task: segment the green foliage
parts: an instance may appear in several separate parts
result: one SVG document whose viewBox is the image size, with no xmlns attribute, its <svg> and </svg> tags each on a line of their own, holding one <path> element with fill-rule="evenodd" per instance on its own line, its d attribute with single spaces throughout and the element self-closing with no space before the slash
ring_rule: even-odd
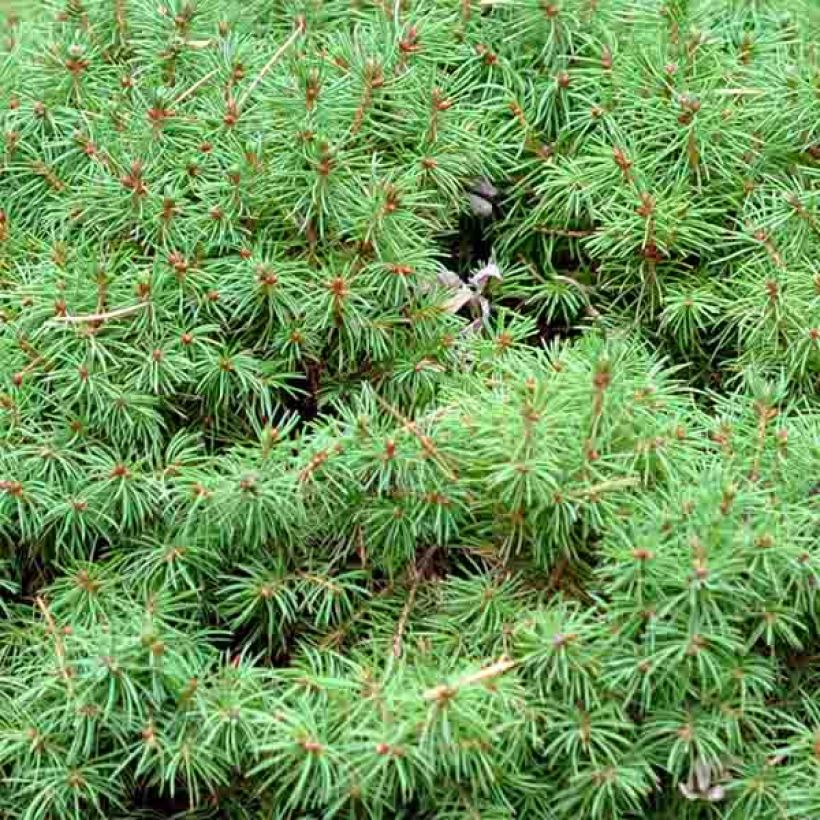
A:
<svg viewBox="0 0 820 820">
<path fill-rule="evenodd" d="M 40 0 L 8 14 L 0 79 L 0 817 L 18 820 L 103 817 L 348 818 L 806 818 L 820 815 L 820 503 L 820 196 L 820 14 L 813 0 L 578 0 L 238 2 L 231 0 Z"/>
</svg>

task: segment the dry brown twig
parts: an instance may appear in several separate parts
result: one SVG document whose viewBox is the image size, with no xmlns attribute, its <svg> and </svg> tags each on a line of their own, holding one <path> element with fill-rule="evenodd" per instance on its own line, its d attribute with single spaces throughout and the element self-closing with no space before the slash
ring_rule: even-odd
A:
<svg viewBox="0 0 820 820">
<path fill-rule="evenodd" d="M 72 675 L 66 659 L 65 645 L 56 622 L 45 601 L 41 596 L 37 596 L 35 601 L 43 616 L 46 622 L 47 630 L 53 636 L 55 652 L 60 672 L 65 681 L 70 694 L 74 693 Z"/>
<path fill-rule="evenodd" d="M 411 612 L 413 608 L 420 583 L 430 563 L 438 548 L 430 547 L 418 563 L 414 559 L 407 570 L 412 584 L 398 621 L 393 641 L 393 655 L 397 658 L 401 657 L 403 649 L 403 638 Z"/>
<path fill-rule="evenodd" d="M 291 34 L 287 39 L 273 55 L 261 70 L 239 100 L 236 107 L 241 110 L 253 92 L 266 75 L 302 32 L 301 26 L 296 26 Z"/>
<path fill-rule="evenodd" d="M 192 95 L 209 80 L 218 73 L 218 69 L 213 69 L 198 80 L 185 91 L 180 94 L 174 101 L 171 107 L 177 106 L 182 102 Z"/>
<path fill-rule="evenodd" d="M 452 697 L 461 689 L 495 679 L 518 666 L 519 662 L 511 659 L 502 658 L 496 662 L 475 672 L 465 676 L 450 684 L 441 684 L 424 691 L 423 698 L 428 701 L 443 701 Z"/>
<path fill-rule="evenodd" d="M 81 315 L 71 315 L 57 316 L 51 320 L 50 324 L 78 324 L 103 322 L 132 315 L 147 307 L 148 301 L 137 304 L 105 312 Z"/>
</svg>

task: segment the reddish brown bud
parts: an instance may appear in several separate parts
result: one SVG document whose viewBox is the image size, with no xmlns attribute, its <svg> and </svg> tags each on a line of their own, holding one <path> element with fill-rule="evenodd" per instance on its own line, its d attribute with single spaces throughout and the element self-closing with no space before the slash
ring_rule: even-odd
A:
<svg viewBox="0 0 820 820">
<path fill-rule="evenodd" d="M 780 293 L 780 287 L 778 282 L 774 280 L 768 280 L 765 285 L 766 289 L 769 299 L 773 302 L 777 301 Z"/>
<path fill-rule="evenodd" d="M 177 274 L 183 275 L 189 271 L 189 262 L 183 257 L 181 253 L 177 251 L 172 251 L 167 258 L 168 264 L 174 269 Z"/>
<path fill-rule="evenodd" d="M 435 110 L 440 111 L 445 111 L 452 107 L 453 101 L 451 100 L 443 99 L 438 96 L 434 94 L 434 106 Z"/>
<path fill-rule="evenodd" d="M 340 299 L 344 298 L 349 295 L 349 292 L 346 280 L 341 277 L 337 277 L 330 280 L 327 284 L 327 286 L 335 298 Z"/>
<path fill-rule="evenodd" d="M 649 218 L 654 212 L 656 203 L 654 198 L 647 192 L 642 193 L 640 198 L 641 202 L 640 206 L 636 209 L 636 213 L 640 216 L 645 219 Z"/>
<path fill-rule="evenodd" d="M 774 539 L 772 535 L 768 533 L 764 533 L 764 534 L 758 537 L 755 542 L 757 547 L 761 549 L 769 549 L 774 546 Z"/>
<path fill-rule="evenodd" d="M 613 147 L 612 152 L 613 158 L 625 177 L 630 174 L 632 163 L 622 148 L 617 147 Z"/>
<path fill-rule="evenodd" d="M 153 107 L 148 110 L 146 115 L 148 120 L 155 126 L 161 126 L 164 121 L 171 118 L 173 115 L 172 111 L 159 107 Z"/>
<path fill-rule="evenodd" d="M 601 391 L 605 390 L 611 385 L 611 374 L 606 370 L 598 370 L 595 374 L 593 380 L 593 384 L 596 390 Z"/>
<path fill-rule="evenodd" d="M 313 79 L 306 84 L 305 95 L 306 106 L 308 110 L 311 110 L 314 106 L 319 95 L 321 87 L 317 79 Z"/>
<path fill-rule="evenodd" d="M 325 154 L 319 162 L 317 166 L 317 172 L 322 176 L 328 176 L 332 170 L 333 164 L 333 159 L 329 155 Z"/>
<path fill-rule="evenodd" d="M 277 274 L 265 266 L 263 265 L 259 265 L 256 272 L 259 283 L 264 286 L 269 287 L 273 287 L 277 285 L 279 281 Z"/>
<path fill-rule="evenodd" d="M 418 31 L 414 25 L 408 28 L 404 38 L 400 41 L 399 46 L 402 53 L 406 55 L 417 52 L 422 48 L 418 40 Z"/>
<path fill-rule="evenodd" d="M 226 127 L 231 128 L 236 124 L 239 118 L 239 114 L 236 103 L 234 101 L 230 101 L 226 106 L 226 111 L 222 119 Z"/>
<path fill-rule="evenodd" d="M 22 498 L 24 494 L 24 488 L 22 483 L 18 481 L 8 480 L 0 480 L 0 491 L 5 492 L 14 497 Z"/>
</svg>

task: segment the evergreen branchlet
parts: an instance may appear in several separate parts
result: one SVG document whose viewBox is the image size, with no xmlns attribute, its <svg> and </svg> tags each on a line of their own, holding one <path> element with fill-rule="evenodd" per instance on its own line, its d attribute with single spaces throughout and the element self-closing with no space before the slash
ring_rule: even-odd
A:
<svg viewBox="0 0 820 820">
<path fill-rule="evenodd" d="M 815 0 L 459 0 L 293 0 L 40 0 L 6 9 L 0 86 L 0 816 L 23 820 L 147 817 L 302 818 L 808 818 L 820 816 L 820 404 L 820 14 Z"/>
</svg>

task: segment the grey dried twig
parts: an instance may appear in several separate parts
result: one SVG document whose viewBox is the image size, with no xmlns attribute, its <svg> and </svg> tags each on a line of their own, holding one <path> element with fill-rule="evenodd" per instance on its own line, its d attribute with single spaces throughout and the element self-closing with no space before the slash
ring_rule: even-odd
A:
<svg viewBox="0 0 820 820">
<path fill-rule="evenodd" d="M 687 781 L 679 784 L 679 789 L 685 798 L 691 801 L 703 801 L 713 803 L 722 801 L 725 797 L 725 787 L 719 784 L 713 784 L 713 777 L 715 773 L 712 766 L 702 758 L 698 758 L 689 774 Z"/>
<path fill-rule="evenodd" d="M 465 283 L 457 274 L 445 269 L 440 271 L 437 277 L 439 284 L 452 291 L 451 297 L 445 302 L 444 309 L 451 313 L 457 313 L 463 308 L 468 305 L 480 312 L 480 316 L 476 318 L 466 330 L 467 333 L 477 330 L 490 315 L 490 303 L 484 293 L 491 279 L 503 280 L 503 276 L 500 269 L 494 261 L 490 261 L 478 270 Z"/>
</svg>

